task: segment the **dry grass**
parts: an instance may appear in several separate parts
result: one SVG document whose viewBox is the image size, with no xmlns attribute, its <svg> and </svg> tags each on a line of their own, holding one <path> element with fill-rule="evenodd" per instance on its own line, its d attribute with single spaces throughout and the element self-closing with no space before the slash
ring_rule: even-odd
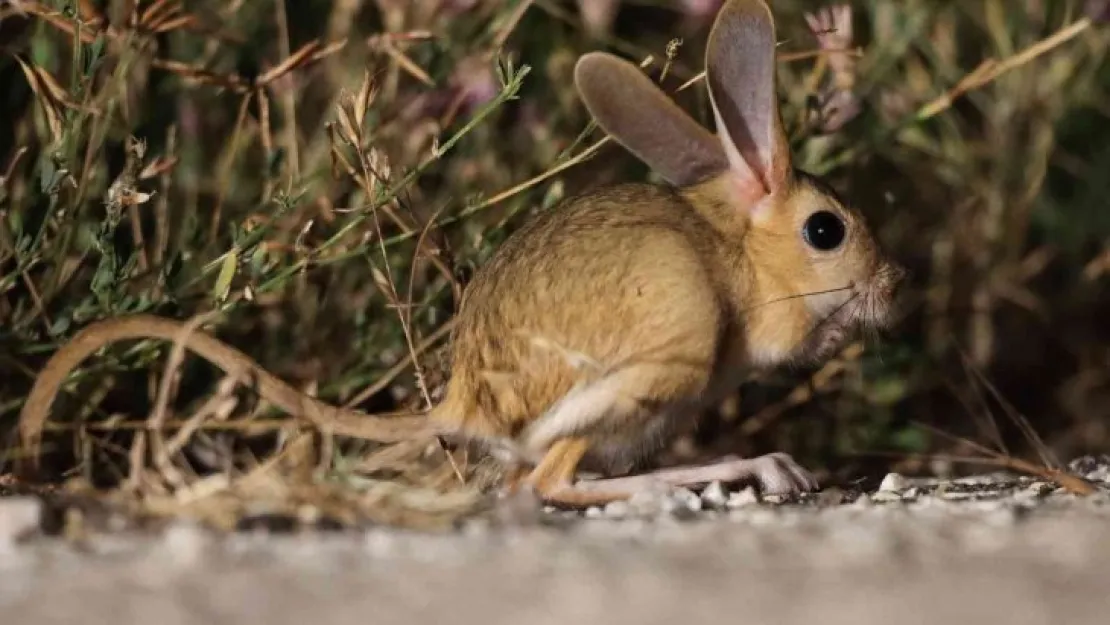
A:
<svg viewBox="0 0 1110 625">
<path fill-rule="evenodd" d="M 552 208 L 568 191 L 650 175 L 592 128 L 573 91 L 570 75 L 577 54 L 604 46 L 638 60 L 688 107 L 706 119 L 698 61 L 709 18 L 679 4 L 628 0 L 612 22 L 600 2 L 581 15 L 574 2 L 476 0 L 254 2 L 92 1 L 21 2 L 0 6 L 0 73 L 8 86 L 0 151 L 0 434 L 9 431 L 37 368 L 50 352 L 90 320 L 140 311 L 185 318 L 219 311 L 217 333 L 279 375 L 330 401 L 381 411 L 428 406 L 444 373 L 435 358 L 467 276 L 528 214 Z M 880 236 L 915 273 L 899 330 L 880 341 L 854 344 L 817 371 L 780 371 L 752 381 L 696 435 L 674 446 L 669 462 L 715 453 L 786 449 L 835 480 L 895 467 L 918 471 L 940 456 L 984 451 L 949 439 L 987 438 L 1007 458 L 1074 455 L 1110 447 L 1110 351 L 1104 339 L 1109 223 L 1105 211 L 1110 73 L 1101 4 L 1091 1 L 853 2 L 850 10 L 817 11 L 809 2 L 777 1 L 787 124 L 802 164 L 828 178 L 872 217 Z M 486 466 L 458 451 L 449 464 L 437 446 L 377 447 L 332 439 L 255 403 L 241 380 L 218 379 L 210 368 L 167 345 L 144 342 L 114 347 L 86 363 L 55 408 L 45 457 L 57 476 L 154 515 L 192 514 L 226 527 L 256 508 L 428 527 L 475 509 Z M 1025 418 L 977 423 L 999 410 Z M 20 457 L 21 450 L 8 444 L 0 463 Z"/>
</svg>

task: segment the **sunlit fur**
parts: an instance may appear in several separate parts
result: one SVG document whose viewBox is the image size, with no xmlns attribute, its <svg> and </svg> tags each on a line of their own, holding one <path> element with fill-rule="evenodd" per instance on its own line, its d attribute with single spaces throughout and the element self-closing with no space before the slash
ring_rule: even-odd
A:
<svg viewBox="0 0 1110 625">
<path fill-rule="evenodd" d="M 529 462 L 535 462 L 552 440 L 575 433 L 589 435 L 594 447 L 584 465 L 608 472 L 627 472 L 645 455 L 660 446 L 681 422 L 695 419 L 701 409 L 725 396 L 754 368 L 821 360 L 843 343 L 857 327 L 884 325 L 900 269 L 885 260 L 857 215 L 807 177 L 798 174 L 787 192 L 764 207 L 760 220 L 734 203 L 725 177 L 684 191 L 642 184 L 620 185 L 579 197 L 534 218 L 504 243 L 495 256 L 475 274 L 460 307 L 454 340 L 452 374 L 443 402 L 431 416 L 473 437 L 506 440 Z M 844 217 L 848 229 L 842 247 L 828 253 L 810 249 L 800 231 L 810 212 L 833 210 Z"/>
<path fill-rule="evenodd" d="M 556 208 L 542 212 L 513 234 L 475 275 L 461 303 L 453 342 L 452 373 L 443 402 L 430 414 L 431 420 L 472 437 L 496 439 L 534 463 L 561 442 L 579 438 L 589 444 L 580 465 L 613 474 L 629 470 L 710 405 L 726 397 L 754 369 L 825 359 L 859 328 L 882 327 L 889 320 L 892 296 L 904 272 L 885 258 L 861 217 L 822 183 L 794 169 L 778 109 L 774 76 L 776 35 L 770 8 L 763 0 L 730 0 L 723 5 L 709 37 L 706 54 L 707 82 L 718 128 L 717 141 L 668 98 L 635 65 L 602 52 L 584 56 L 576 66 L 576 84 L 594 119 L 622 145 L 680 188 L 627 183 L 575 197 Z M 803 224 L 817 210 L 833 211 L 846 223 L 846 238 L 836 250 L 811 249 L 802 236 Z"/>
<path fill-rule="evenodd" d="M 905 276 L 904 270 L 886 257 L 858 212 L 849 209 L 830 186 L 803 172 L 795 171 L 783 190 L 754 207 L 750 214 L 734 210 L 736 192 L 727 175 L 688 190 L 692 205 L 701 207 L 706 217 L 741 241 L 736 246 L 737 262 L 742 265 L 745 280 L 738 285 L 734 296 L 742 303 L 745 326 L 749 335 L 747 361 L 754 366 L 770 366 L 791 362 L 813 362 L 827 357 L 857 330 L 882 329 L 888 324 L 895 290 Z M 832 251 L 813 249 L 802 236 L 804 224 L 813 213 L 824 209 L 841 217 L 847 229 L 843 243 Z"/>
</svg>

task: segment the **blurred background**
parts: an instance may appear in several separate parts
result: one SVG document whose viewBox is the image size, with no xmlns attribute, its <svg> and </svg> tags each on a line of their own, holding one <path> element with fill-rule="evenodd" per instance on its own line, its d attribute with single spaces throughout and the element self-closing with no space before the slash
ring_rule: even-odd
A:
<svg viewBox="0 0 1110 625">
<path fill-rule="evenodd" d="M 447 321 L 469 276 L 524 219 L 594 185 L 653 178 L 644 167 L 593 129 L 573 89 L 571 70 L 581 52 L 604 48 L 640 63 L 697 118 L 712 126 L 699 74 L 705 37 L 719 0 L 351 0 L 249 1 L 10 0 L 0 4 L 0 465 L 21 456 L 14 430 L 24 395 L 47 357 L 83 326 L 98 319 L 142 311 L 181 319 L 219 309 L 213 332 L 301 389 L 374 412 L 423 407 L 421 379 L 432 397 L 446 372 L 438 355 Z M 944 456 L 984 455 L 967 441 L 1039 462 L 1110 450 L 1110 248 L 1110 124 L 1107 2 L 1092 0 L 862 0 L 844 4 L 775 0 L 785 121 L 799 161 L 864 211 L 883 241 L 913 273 L 900 320 L 891 333 L 852 344 L 822 368 L 777 371 L 751 379 L 693 435 L 681 439 L 661 461 L 785 450 L 829 480 L 850 481 L 895 468 L 911 472 L 966 470 Z M 59 474 L 109 481 L 127 474 L 133 436 L 149 413 L 166 365 L 167 345 L 154 341 L 116 345 L 86 361 L 55 408 L 43 455 Z M 167 428 L 210 407 L 214 395 L 233 399 L 200 423 L 172 462 L 191 471 L 234 467 L 289 447 L 291 437 L 250 430 L 265 414 L 200 358 L 183 363 Z M 423 378 L 404 362 L 417 351 Z"/>
</svg>

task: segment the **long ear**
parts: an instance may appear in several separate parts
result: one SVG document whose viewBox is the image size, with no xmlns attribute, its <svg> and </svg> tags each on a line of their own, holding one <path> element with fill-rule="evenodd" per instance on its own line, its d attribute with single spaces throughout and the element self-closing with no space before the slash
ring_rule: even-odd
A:
<svg viewBox="0 0 1110 625">
<path fill-rule="evenodd" d="M 755 199 L 775 193 L 787 186 L 792 170 L 790 152 L 779 109 L 776 76 L 776 42 L 774 21 L 769 6 L 762 0 L 728 0 L 722 8 L 709 35 L 706 53 L 707 83 L 720 141 L 744 192 Z"/>
<path fill-rule="evenodd" d="M 575 66 L 575 83 L 586 108 L 603 130 L 672 185 L 685 186 L 699 182 L 729 169 L 729 161 L 719 141 L 707 130 L 690 117 L 636 66 L 608 53 L 592 52 L 582 56 Z"/>
</svg>

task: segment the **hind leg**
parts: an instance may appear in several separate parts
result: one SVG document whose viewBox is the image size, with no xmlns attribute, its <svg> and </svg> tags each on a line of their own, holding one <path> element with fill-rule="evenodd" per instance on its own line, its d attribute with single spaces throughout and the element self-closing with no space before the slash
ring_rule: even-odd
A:
<svg viewBox="0 0 1110 625">
<path fill-rule="evenodd" d="M 625 492 L 607 492 L 597 488 L 586 490 L 578 488 L 573 482 L 579 464 L 591 446 L 589 440 L 583 437 L 566 437 L 554 442 L 540 461 L 529 473 L 511 480 L 507 490 L 511 492 L 521 488 L 529 488 L 545 502 L 577 507 L 606 504 L 612 501 L 628 498 Z"/>
<path fill-rule="evenodd" d="M 556 441 L 548 450 L 542 459 L 524 479 L 522 483 L 531 487 L 541 494 L 544 494 L 571 484 L 579 463 L 588 450 L 590 444 L 585 438 L 577 437 L 568 437 Z"/>
<path fill-rule="evenodd" d="M 570 437 L 557 440 L 550 448 L 541 461 L 521 483 L 530 487 L 546 502 L 577 506 L 601 505 L 623 497 L 621 493 L 607 493 L 596 489 L 588 492 L 576 489 L 573 482 L 579 464 L 589 449 L 589 441 L 582 437 Z"/>
</svg>

